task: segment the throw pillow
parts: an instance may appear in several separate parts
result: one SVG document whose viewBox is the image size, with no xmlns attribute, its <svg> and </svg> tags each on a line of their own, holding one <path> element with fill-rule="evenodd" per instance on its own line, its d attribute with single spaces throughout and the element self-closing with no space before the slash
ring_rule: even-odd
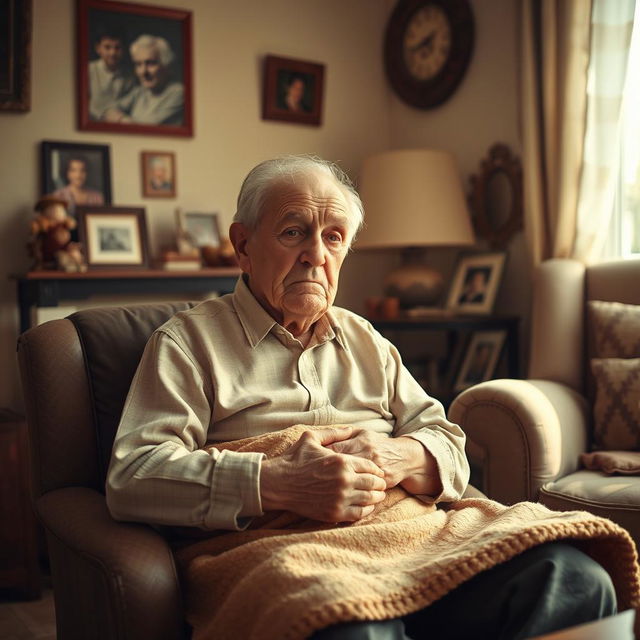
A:
<svg viewBox="0 0 640 640">
<path fill-rule="evenodd" d="M 580 460 L 584 467 L 590 470 L 599 470 L 609 474 L 615 474 L 636 475 L 640 474 L 640 452 L 622 451 L 597 451 L 590 453 L 584 453 L 580 455 Z"/>
<path fill-rule="evenodd" d="M 594 356 L 600 358 L 640 358 L 640 305 L 634 305 L 615 302 L 589 301 L 588 305 L 595 341 L 595 351 Z"/>
<path fill-rule="evenodd" d="M 627 359 L 621 358 L 594 358 L 591 362 L 592 371 L 596 382 L 596 399 L 594 409 L 594 449 L 631 451 L 640 449 L 640 358 Z"/>
</svg>

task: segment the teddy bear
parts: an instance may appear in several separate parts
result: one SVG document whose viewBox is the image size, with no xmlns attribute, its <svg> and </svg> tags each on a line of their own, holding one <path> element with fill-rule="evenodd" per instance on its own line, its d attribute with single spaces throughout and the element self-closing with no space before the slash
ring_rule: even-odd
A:
<svg viewBox="0 0 640 640">
<path fill-rule="evenodd" d="M 37 214 L 30 224 L 31 239 L 29 243 L 30 252 L 35 261 L 31 269 L 55 269 L 70 272 L 86 271 L 87 267 L 79 243 L 72 241 L 71 231 L 76 227 L 76 221 L 67 215 L 67 204 L 65 200 L 49 195 L 45 195 L 39 199 L 34 208 Z"/>
</svg>

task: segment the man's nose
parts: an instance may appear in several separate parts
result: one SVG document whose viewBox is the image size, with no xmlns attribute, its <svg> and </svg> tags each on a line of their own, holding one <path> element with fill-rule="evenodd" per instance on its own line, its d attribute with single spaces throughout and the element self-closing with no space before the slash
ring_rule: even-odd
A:
<svg viewBox="0 0 640 640">
<path fill-rule="evenodd" d="M 307 240 L 300 258 L 301 262 L 314 266 L 320 266 L 324 264 L 326 259 L 325 252 L 325 248 L 322 237 L 319 234 L 318 236 L 312 235 Z"/>
</svg>

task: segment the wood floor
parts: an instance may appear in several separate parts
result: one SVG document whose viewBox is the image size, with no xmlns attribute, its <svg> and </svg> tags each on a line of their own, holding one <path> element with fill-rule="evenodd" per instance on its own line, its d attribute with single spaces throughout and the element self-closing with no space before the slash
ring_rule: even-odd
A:
<svg viewBox="0 0 640 640">
<path fill-rule="evenodd" d="M 5 598 L 0 598 L 0 639 L 5 640 L 56 640 L 55 619 L 53 596 L 53 591 L 47 585 L 43 590 L 41 599 L 29 601 Z"/>
</svg>

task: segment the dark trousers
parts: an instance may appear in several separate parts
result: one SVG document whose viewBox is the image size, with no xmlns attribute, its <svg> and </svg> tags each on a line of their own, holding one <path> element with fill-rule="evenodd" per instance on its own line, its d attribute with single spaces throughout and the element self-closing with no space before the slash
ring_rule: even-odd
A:
<svg viewBox="0 0 640 640">
<path fill-rule="evenodd" d="M 602 566 L 568 543 L 552 542 L 531 549 L 500 565 L 479 574 L 431 605 L 411 615 L 381 622 L 358 622 L 335 625 L 312 635 L 313 640 L 417 640 L 422 639 L 453 640 L 512 640 L 529 638 L 616 614 L 616 597 L 611 579 Z"/>
</svg>

